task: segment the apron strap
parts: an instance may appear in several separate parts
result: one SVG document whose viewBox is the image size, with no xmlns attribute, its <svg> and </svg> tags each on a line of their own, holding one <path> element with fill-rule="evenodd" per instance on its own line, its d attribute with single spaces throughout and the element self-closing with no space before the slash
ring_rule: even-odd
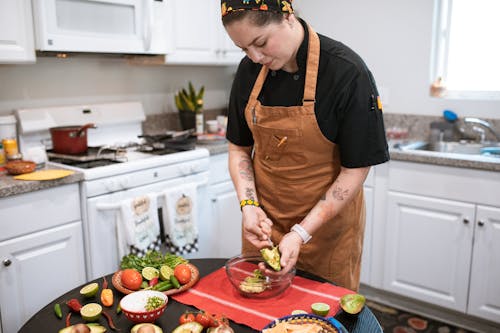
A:
<svg viewBox="0 0 500 333">
<path fill-rule="evenodd" d="M 303 105 L 314 104 L 315 100 L 316 85 L 317 81 L 317 76 L 319 64 L 320 46 L 319 37 L 310 25 L 308 25 L 309 36 L 309 40 L 307 62 L 305 83 L 304 90 Z"/>
<path fill-rule="evenodd" d="M 255 82 L 251 93 L 249 97 L 249 102 L 248 102 L 252 108 L 255 107 L 255 106 L 257 102 L 258 96 L 260 93 L 263 85 L 267 76 L 269 70 L 267 66 L 262 66 L 262 67 Z"/>
</svg>

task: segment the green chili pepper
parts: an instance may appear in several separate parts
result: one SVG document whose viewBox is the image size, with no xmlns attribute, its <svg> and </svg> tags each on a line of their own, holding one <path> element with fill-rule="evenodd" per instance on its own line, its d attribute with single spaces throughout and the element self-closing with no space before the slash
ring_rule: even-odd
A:
<svg viewBox="0 0 500 333">
<path fill-rule="evenodd" d="M 181 286 L 179 282 L 175 276 L 173 275 L 170 276 L 170 281 L 176 290 L 177 289 L 181 287 Z"/>
<path fill-rule="evenodd" d="M 119 314 L 121 313 L 121 307 L 119 303 L 116 309 L 116 313 Z"/>
<path fill-rule="evenodd" d="M 61 307 L 59 303 L 56 303 L 54 306 L 54 312 L 56 316 L 60 319 L 62 319 L 62 311 Z"/>
</svg>

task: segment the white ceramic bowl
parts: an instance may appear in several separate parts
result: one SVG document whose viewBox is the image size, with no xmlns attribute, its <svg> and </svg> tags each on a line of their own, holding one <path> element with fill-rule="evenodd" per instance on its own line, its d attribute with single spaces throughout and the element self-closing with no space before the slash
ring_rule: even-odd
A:
<svg viewBox="0 0 500 333">
<path fill-rule="evenodd" d="M 168 296 L 163 293 L 158 291 L 148 290 L 142 290 L 129 294 L 122 298 L 120 302 L 120 306 L 123 312 L 127 318 L 133 322 L 138 323 L 152 323 L 162 315 L 166 308 L 168 300 Z M 153 310 L 149 311 L 145 309 L 146 304 L 149 297 L 153 297 L 156 296 L 164 300 L 163 305 Z"/>
</svg>

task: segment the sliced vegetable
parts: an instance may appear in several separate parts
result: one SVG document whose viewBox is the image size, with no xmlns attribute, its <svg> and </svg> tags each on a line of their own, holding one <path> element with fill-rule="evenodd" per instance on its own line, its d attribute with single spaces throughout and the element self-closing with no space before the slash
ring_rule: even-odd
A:
<svg viewBox="0 0 500 333">
<path fill-rule="evenodd" d="M 80 313 L 81 317 L 86 321 L 88 322 L 92 322 L 96 321 L 100 318 L 102 311 L 103 313 L 102 307 L 100 304 L 96 303 L 88 303 L 81 308 Z"/>
<path fill-rule="evenodd" d="M 200 324 L 196 322 L 188 322 L 177 327 L 172 333 L 201 333 L 203 330 L 203 326 Z"/>
<path fill-rule="evenodd" d="M 56 316 L 60 319 L 62 319 L 62 311 L 61 307 L 59 303 L 56 303 L 54 306 L 54 312 Z"/>
<path fill-rule="evenodd" d="M 260 250 L 262 256 L 264 260 L 270 267 L 276 271 L 280 271 L 281 269 L 280 258 L 281 258 L 279 250 L 277 246 L 275 246 L 270 249 L 268 248 L 264 248 Z"/>
<path fill-rule="evenodd" d="M 318 303 L 314 303 L 311 305 L 311 309 L 313 313 L 319 316 L 327 316 L 330 310 L 330 306 L 328 304 L 319 302 Z"/>
<path fill-rule="evenodd" d="M 88 284 L 81 288 L 80 290 L 80 294 L 88 298 L 95 296 L 97 293 L 99 288 L 98 283 L 93 282 L 93 283 Z"/>
<path fill-rule="evenodd" d="M 59 333 L 76 333 L 83 332 L 74 330 L 79 328 L 77 327 L 83 327 L 80 325 L 83 325 L 87 327 L 90 331 L 83 331 L 84 332 L 98 333 L 102 333 L 106 332 L 106 328 L 103 326 L 99 324 L 75 324 L 77 325 L 72 325 L 60 330 Z M 76 326 L 79 325 L 81 326 Z"/>
<path fill-rule="evenodd" d="M 162 329 L 158 326 L 150 323 L 140 323 L 142 324 L 138 324 L 132 327 L 131 332 L 132 333 L 163 333 Z"/>
<path fill-rule="evenodd" d="M 360 294 L 348 294 L 343 296 L 342 296 L 340 300 L 340 305 L 343 310 L 344 311 L 350 314 L 358 314 L 362 309 L 365 304 L 366 300 L 364 296 Z"/>
</svg>

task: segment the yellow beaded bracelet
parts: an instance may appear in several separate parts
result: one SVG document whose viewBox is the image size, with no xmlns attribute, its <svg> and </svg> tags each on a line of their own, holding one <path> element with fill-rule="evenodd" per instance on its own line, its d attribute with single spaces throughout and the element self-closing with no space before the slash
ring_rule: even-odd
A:
<svg viewBox="0 0 500 333">
<path fill-rule="evenodd" d="M 258 201 L 250 199 L 245 199 L 240 202 L 240 209 L 242 210 L 243 207 L 249 205 L 255 206 L 256 207 L 260 207 L 260 205 Z"/>
</svg>

